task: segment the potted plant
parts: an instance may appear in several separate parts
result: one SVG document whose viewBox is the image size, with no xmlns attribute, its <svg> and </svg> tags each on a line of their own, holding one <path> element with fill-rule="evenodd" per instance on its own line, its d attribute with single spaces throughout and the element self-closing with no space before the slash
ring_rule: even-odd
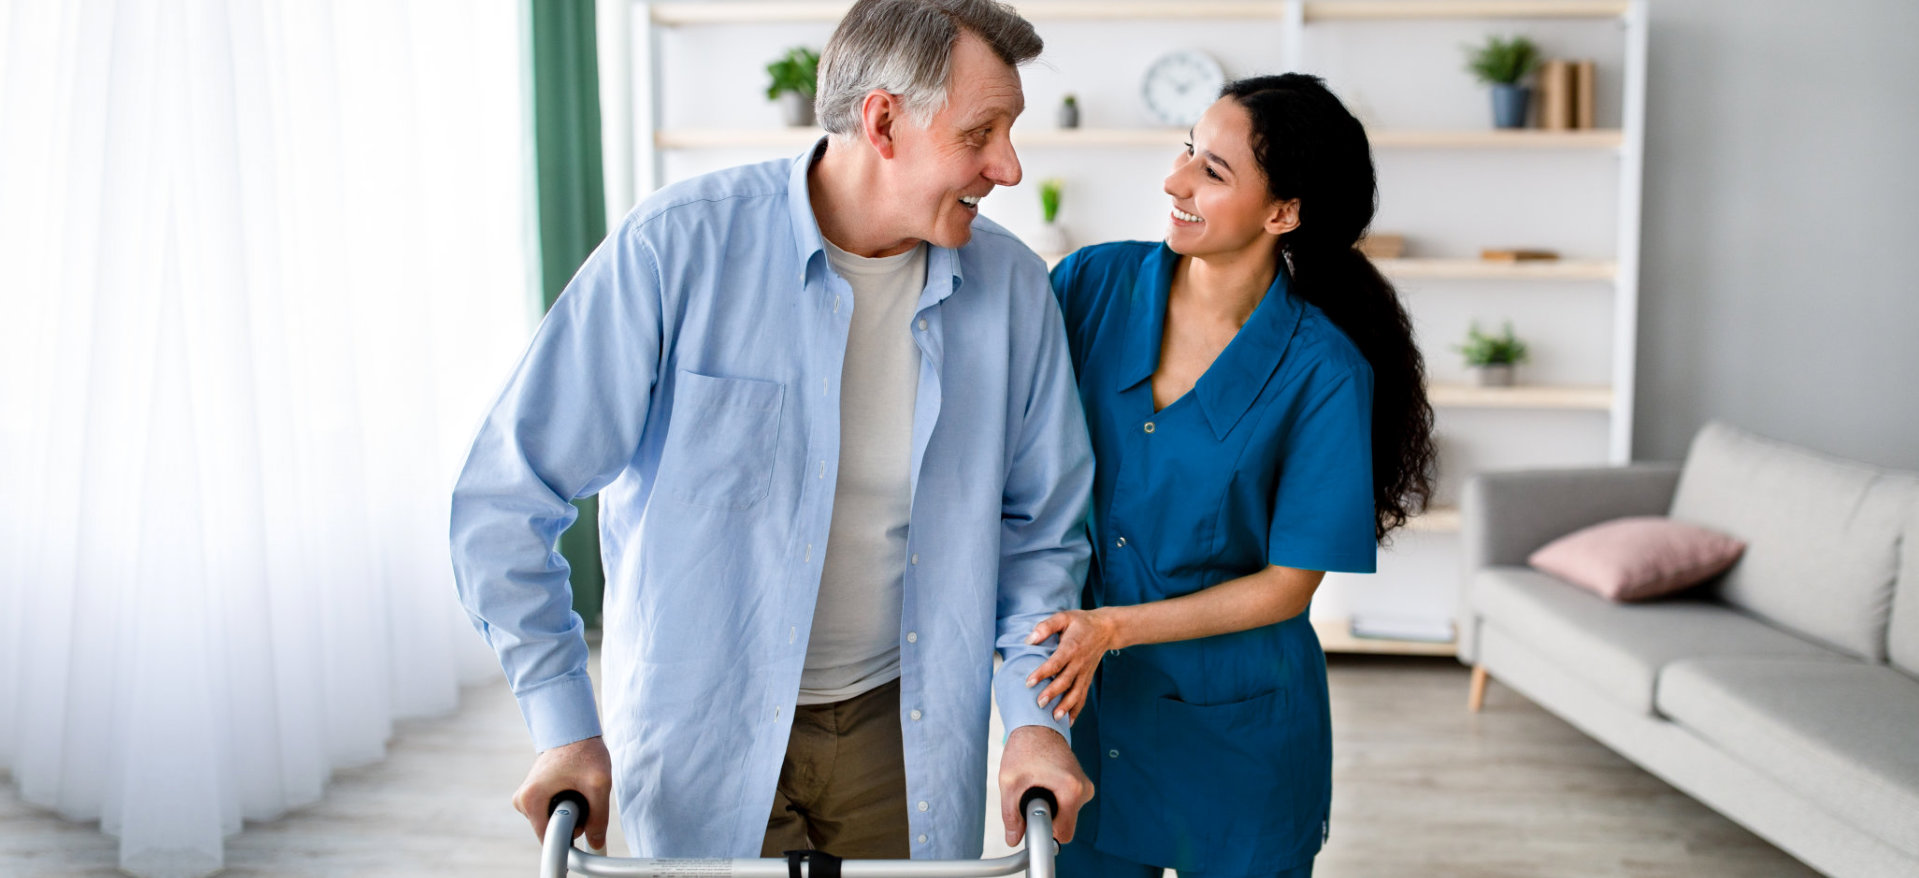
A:
<svg viewBox="0 0 1919 878">
<path fill-rule="evenodd" d="M 815 125 L 814 102 L 817 86 L 818 53 L 800 45 L 789 50 L 785 55 L 766 66 L 770 81 L 767 91 L 767 99 L 779 101 L 787 126 L 805 127 Z"/>
<path fill-rule="evenodd" d="M 1510 386 L 1514 384 L 1514 366 L 1527 361 L 1529 354 L 1526 344 L 1515 337 L 1511 323 L 1506 323 L 1502 334 L 1498 336 L 1483 334 L 1475 322 L 1470 325 L 1466 343 L 1455 348 L 1464 356 L 1467 365 L 1474 375 L 1476 384 L 1483 387 Z"/>
<path fill-rule="evenodd" d="M 1525 36 L 1505 38 L 1490 35 L 1484 45 L 1467 48 L 1468 58 L 1467 69 L 1482 83 L 1491 86 L 1495 127 L 1505 129 L 1524 128 L 1530 89 L 1519 83 L 1540 65 L 1541 60 L 1537 46 Z"/>
<path fill-rule="evenodd" d="M 1057 222 L 1064 182 L 1056 178 L 1041 181 L 1039 187 L 1043 224 L 1031 243 L 1035 252 L 1047 256 L 1064 255 L 1069 247 L 1064 230 Z"/>
<path fill-rule="evenodd" d="M 1075 94 L 1065 94 L 1056 115 L 1057 126 L 1062 129 L 1075 129 L 1079 127 L 1080 121 L 1079 108 Z"/>
</svg>

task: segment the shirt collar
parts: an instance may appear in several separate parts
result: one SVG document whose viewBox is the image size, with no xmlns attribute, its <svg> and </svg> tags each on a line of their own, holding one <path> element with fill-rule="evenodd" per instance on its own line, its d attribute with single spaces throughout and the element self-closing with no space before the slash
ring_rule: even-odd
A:
<svg viewBox="0 0 1919 878">
<path fill-rule="evenodd" d="M 828 137 L 824 136 L 794 159 L 790 168 L 787 192 L 789 219 L 800 272 L 799 282 L 803 285 L 815 255 L 824 260 L 823 236 L 811 207 L 809 180 L 809 170 L 828 148 Z M 959 289 L 964 279 L 959 250 L 929 245 L 928 262 L 928 290 L 931 294 L 922 300 L 922 307 L 940 301 Z M 950 276 L 950 284 L 934 287 L 931 278 Z"/>
<path fill-rule="evenodd" d="M 1278 274 L 1254 312 L 1213 364 L 1202 375 L 1192 392 L 1216 439 L 1223 440 L 1249 409 L 1280 364 L 1305 310 L 1301 302 L 1290 294 L 1288 280 L 1283 271 Z M 1118 391 L 1127 391 L 1149 380 L 1159 363 L 1166 305 L 1179 255 L 1162 244 L 1146 258 L 1136 278 L 1120 366 Z"/>
<path fill-rule="evenodd" d="M 827 148 L 827 137 L 822 137 L 793 160 L 790 172 L 787 192 L 789 216 L 802 285 L 815 255 L 824 257 L 821 232 L 811 207 L 808 170 Z"/>
</svg>

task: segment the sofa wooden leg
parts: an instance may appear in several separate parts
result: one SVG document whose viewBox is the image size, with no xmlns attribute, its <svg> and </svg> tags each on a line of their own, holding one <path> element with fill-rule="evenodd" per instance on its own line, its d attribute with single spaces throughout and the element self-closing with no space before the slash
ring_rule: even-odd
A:
<svg viewBox="0 0 1919 878">
<path fill-rule="evenodd" d="M 1469 711 L 1477 713 L 1482 709 L 1488 678 L 1488 674 L 1482 663 L 1473 666 L 1471 681 L 1471 687 L 1469 695 Z"/>
</svg>

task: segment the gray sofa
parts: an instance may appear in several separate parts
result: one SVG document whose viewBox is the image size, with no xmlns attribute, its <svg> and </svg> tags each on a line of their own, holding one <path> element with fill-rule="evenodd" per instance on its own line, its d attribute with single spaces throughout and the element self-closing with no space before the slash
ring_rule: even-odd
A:
<svg viewBox="0 0 1919 878">
<path fill-rule="evenodd" d="M 1522 694 L 1651 772 L 1824 873 L 1837 876 L 1919 876 L 1919 478 L 1831 458 L 1714 423 L 1696 436 L 1685 464 L 1485 474 L 1471 481 L 1463 497 L 1465 571 L 1459 630 L 1460 660 L 1474 667 L 1474 709 L 1488 677 Z M 1626 515 L 1669 515 L 1736 535 L 1749 544 L 1739 563 L 1717 580 L 1663 601 L 1618 605 L 1526 566 L 1531 551 L 1579 528 Z"/>
</svg>

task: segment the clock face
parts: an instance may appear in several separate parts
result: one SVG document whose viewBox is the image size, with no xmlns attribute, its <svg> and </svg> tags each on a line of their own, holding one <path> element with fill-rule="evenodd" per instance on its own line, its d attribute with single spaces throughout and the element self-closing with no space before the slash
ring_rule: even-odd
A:
<svg viewBox="0 0 1919 878">
<path fill-rule="evenodd" d="M 1154 118 L 1164 124 L 1184 128 L 1195 124 L 1206 109 L 1217 99 L 1225 81 L 1223 70 L 1212 58 L 1197 50 L 1176 50 L 1158 58 L 1147 69 L 1142 84 L 1142 96 L 1145 106 Z"/>
</svg>

